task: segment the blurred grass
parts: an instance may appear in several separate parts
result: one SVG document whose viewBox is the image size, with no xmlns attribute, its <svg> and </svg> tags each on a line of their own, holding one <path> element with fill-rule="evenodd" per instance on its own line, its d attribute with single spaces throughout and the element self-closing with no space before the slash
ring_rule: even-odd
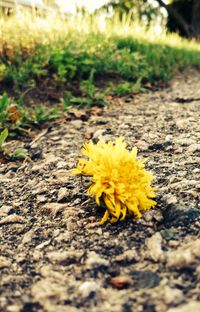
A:
<svg viewBox="0 0 200 312">
<path fill-rule="evenodd" d="M 143 86 L 147 83 L 158 85 L 171 79 L 176 72 L 184 69 L 188 66 L 200 67 L 200 46 L 197 42 L 184 40 L 177 35 L 169 35 L 164 31 L 158 36 L 153 29 L 144 30 L 142 26 L 131 21 L 130 16 L 126 16 L 121 21 L 117 18 L 107 20 L 100 16 L 81 15 L 73 16 L 68 16 L 52 14 L 45 17 L 41 17 L 23 12 L 11 17 L 0 17 L 0 63 L 0 93 L 6 92 L 10 95 L 14 95 L 16 100 L 20 99 L 32 89 L 36 98 L 38 90 L 48 93 L 49 87 L 62 96 L 65 110 L 70 105 L 84 106 L 105 105 L 104 97 L 108 92 L 119 95 L 123 95 L 133 92 L 144 90 Z M 115 78 L 119 79 L 119 86 L 110 87 L 109 82 Z M 103 80 L 103 90 L 99 86 Z"/>
<path fill-rule="evenodd" d="M 1 17 L 0 22 L 1 35 L 0 52 L 0 80 L 5 86 L 9 85 L 18 91 L 25 90 L 30 87 L 36 86 L 39 79 L 51 78 L 55 83 L 55 85 L 66 85 L 66 83 L 75 80 L 79 81 L 89 79 L 92 70 L 94 76 L 94 80 L 107 75 L 115 75 L 127 81 L 136 81 L 140 77 L 142 82 L 150 81 L 152 83 L 169 80 L 177 70 L 181 70 L 189 65 L 200 67 L 200 45 L 194 42 L 189 42 L 180 38 L 176 35 L 166 35 L 165 33 L 159 36 L 155 35 L 152 30 L 146 31 L 140 26 L 131 22 L 128 17 L 121 22 L 117 19 L 103 22 L 100 17 L 80 16 L 64 18 L 62 15 L 48 16 L 45 18 L 24 14 L 7 18 Z"/>
</svg>

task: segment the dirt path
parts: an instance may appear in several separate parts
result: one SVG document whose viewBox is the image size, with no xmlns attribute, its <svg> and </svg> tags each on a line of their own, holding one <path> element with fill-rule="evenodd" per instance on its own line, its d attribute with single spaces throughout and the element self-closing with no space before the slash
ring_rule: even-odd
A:
<svg viewBox="0 0 200 312">
<path fill-rule="evenodd" d="M 169 89 L 153 93 L 144 94 L 118 101 L 117 104 L 103 110 L 95 109 L 91 112 L 74 110 L 68 113 L 64 121 L 55 122 L 41 133 L 34 133 L 32 143 L 25 143 L 33 160 L 23 163 L 9 163 L 0 166 L 0 310 L 4 312 L 29 312 L 33 311 L 58 312 L 85 311 L 108 312 L 177 312 L 200 311 L 200 204 L 199 200 L 200 182 L 200 168 L 199 164 L 200 148 L 200 74 L 193 71 L 175 79 Z M 124 136 L 129 144 L 138 146 L 139 156 L 148 158 L 147 167 L 154 172 L 158 188 L 157 207 L 148 212 L 139 221 L 129 220 L 114 225 L 106 224 L 100 227 L 99 222 L 103 212 L 95 207 L 92 201 L 88 202 L 80 179 L 71 175 L 71 171 L 77 159 L 82 142 L 86 139 L 92 138 L 96 140 L 100 137 L 113 139 L 118 135 Z"/>
</svg>

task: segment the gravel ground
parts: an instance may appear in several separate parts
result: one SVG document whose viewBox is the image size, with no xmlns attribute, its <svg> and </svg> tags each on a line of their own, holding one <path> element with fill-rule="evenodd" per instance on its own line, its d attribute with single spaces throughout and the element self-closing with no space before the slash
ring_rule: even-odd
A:
<svg viewBox="0 0 200 312">
<path fill-rule="evenodd" d="M 31 159 L 24 162 L 10 162 L 0 165 L 0 312 L 29 312 L 33 311 L 58 312 L 90 311 L 95 312 L 166 312 L 177 312 L 200 311 L 200 204 L 199 200 L 200 182 L 200 168 L 199 164 L 200 148 L 200 73 L 191 71 L 176 77 L 168 89 L 121 99 L 114 99 L 112 106 L 103 109 L 95 108 L 91 110 L 70 110 L 62 121 L 55 121 L 42 130 L 33 132 L 30 142 L 9 142 L 6 147 L 11 149 L 18 145 L 24 145 L 29 151 Z M 107 223 L 101 227 L 99 223 L 103 213 L 85 193 L 85 182 L 76 176 L 71 176 L 71 169 L 75 166 L 83 140 L 91 138 L 95 140 L 99 138 L 112 139 L 119 135 L 123 135 L 130 146 L 137 145 L 139 156 L 147 159 L 147 166 L 156 176 L 155 183 L 158 187 L 156 208 L 145 213 L 142 219 L 138 220 L 127 219 L 114 225 Z"/>
</svg>

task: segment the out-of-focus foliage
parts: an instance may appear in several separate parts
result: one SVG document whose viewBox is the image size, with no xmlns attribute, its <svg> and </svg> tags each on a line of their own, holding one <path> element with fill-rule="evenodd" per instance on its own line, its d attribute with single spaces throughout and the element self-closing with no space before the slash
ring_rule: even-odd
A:
<svg viewBox="0 0 200 312">
<path fill-rule="evenodd" d="M 65 19 L 58 16 L 44 18 L 25 16 L 0 19 L 0 27 L 2 34 L 0 45 L 0 78 L 1 84 L 4 88 L 8 87 L 19 93 L 29 89 L 39 87 L 46 79 L 50 79 L 56 87 L 63 86 L 75 96 L 88 96 L 93 102 L 98 91 L 93 85 L 104 76 L 109 77 L 114 75 L 126 81 L 135 82 L 140 78 L 141 83 L 148 82 L 155 83 L 159 81 L 168 80 L 177 69 L 184 68 L 187 64 L 200 66 L 199 44 L 182 40 L 176 36 L 167 36 L 163 33 L 159 38 L 152 30 L 146 31 L 127 18 L 122 21 L 117 17 L 110 20 L 105 20 L 103 26 L 100 18 L 83 16 L 72 19 Z"/>
<path fill-rule="evenodd" d="M 142 20 L 147 25 L 154 20 L 162 18 L 165 19 L 165 15 L 162 14 L 164 8 L 167 14 L 167 21 L 166 25 L 169 30 L 177 32 L 181 35 L 189 38 L 193 38 L 200 39 L 200 0 L 172 0 L 167 2 L 163 0 L 111 0 L 105 5 L 100 9 L 103 10 L 109 11 L 111 10 L 121 16 L 125 13 L 127 14 L 132 13 L 132 18 Z"/>
<path fill-rule="evenodd" d="M 101 106 L 105 105 L 110 97 L 119 96 L 140 92 L 146 92 L 146 86 L 151 88 L 171 79 L 176 71 L 181 70 L 188 66 L 194 66 L 200 69 L 200 46 L 194 41 L 188 41 L 175 35 L 167 35 L 164 31 L 159 37 L 153 28 L 147 29 L 136 23 L 128 16 L 124 15 L 122 19 L 117 14 L 111 19 L 106 18 L 102 20 L 102 16 L 79 15 L 66 18 L 64 15 L 33 16 L 25 14 L 0 18 L 0 65 L 0 92 L 10 94 L 15 97 L 15 102 L 5 95 L 0 98 L 0 130 L 7 128 L 12 131 L 24 130 L 32 124 L 36 124 L 57 117 L 70 106 L 84 107 Z M 38 96 L 42 93 L 56 96 L 57 106 L 49 108 L 38 104 Z M 30 107 L 26 106 L 24 100 L 28 94 L 32 102 Z"/>
<path fill-rule="evenodd" d="M 146 0 L 111 0 L 106 4 L 101 7 L 98 11 L 104 11 L 116 14 L 122 19 L 125 13 L 127 15 L 131 14 L 131 18 L 134 20 L 138 20 L 142 21 L 147 27 L 153 20 L 157 19 L 158 16 L 163 17 L 162 13 L 159 6 L 156 2 L 152 3 L 152 1 Z"/>
<path fill-rule="evenodd" d="M 36 125 L 39 123 L 47 121 L 61 116 L 56 105 L 52 109 L 41 105 L 37 105 L 31 108 L 24 105 L 22 101 L 15 102 L 8 98 L 7 94 L 4 93 L 0 98 L 0 132 L 4 129 L 8 129 L 14 134 L 20 131 L 26 131 L 27 128 L 34 124 Z"/>
</svg>

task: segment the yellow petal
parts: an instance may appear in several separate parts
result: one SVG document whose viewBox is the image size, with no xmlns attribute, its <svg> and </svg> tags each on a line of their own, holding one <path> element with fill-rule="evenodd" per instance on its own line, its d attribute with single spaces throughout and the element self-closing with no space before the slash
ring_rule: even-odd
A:
<svg viewBox="0 0 200 312">
<path fill-rule="evenodd" d="M 122 205 L 121 212 L 122 216 L 121 216 L 120 220 L 124 220 L 126 216 L 127 209 L 125 205 Z"/>
<path fill-rule="evenodd" d="M 107 220 L 109 215 L 108 211 L 106 210 L 103 217 L 100 222 L 100 224 L 104 224 Z"/>
</svg>

